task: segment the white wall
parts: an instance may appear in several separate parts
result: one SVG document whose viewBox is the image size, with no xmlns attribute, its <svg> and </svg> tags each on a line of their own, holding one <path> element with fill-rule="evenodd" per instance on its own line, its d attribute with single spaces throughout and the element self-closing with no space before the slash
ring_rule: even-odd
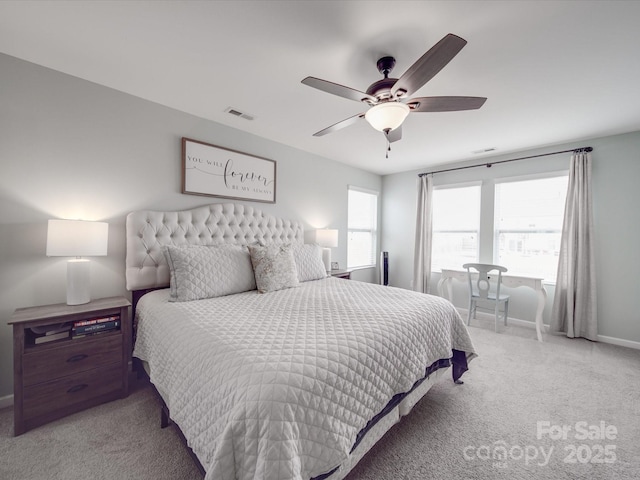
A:
<svg viewBox="0 0 640 480">
<path fill-rule="evenodd" d="M 76 218 L 107 221 L 109 225 L 109 255 L 92 259 L 92 297 L 127 295 L 124 285 L 124 220 L 128 212 L 141 209 L 174 210 L 230 200 L 181 194 L 181 137 L 187 137 L 272 159 L 277 161 L 277 204 L 243 202 L 275 215 L 302 221 L 307 229 L 327 227 L 340 229 L 339 247 L 333 251 L 333 259 L 346 266 L 347 184 L 381 191 L 381 177 L 224 126 L 4 55 L 0 55 L 0 263 L 0 399 L 12 392 L 12 330 L 6 324 L 15 308 L 65 302 L 66 259 L 45 257 L 46 225 L 48 218 Z M 374 269 L 355 272 L 352 278 L 368 281 L 377 279 Z"/>
<path fill-rule="evenodd" d="M 598 274 L 598 314 L 600 335 L 640 343 L 640 296 L 638 292 L 640 265 L 638 241 L 640 237 L 640 190 L 638 183 L 640 176 L 640 131 L 628 134 L 587 140 L 576 143 L 537 149 L 506 156 L 480 157 L 473 161 L 460 163 L 456 166 L 483 163 L 586 146 L 593 146 L 593 191 L 596 255 L 596 270 Z M 417 194 L 417 174 L 423 171 L 439 170 L 439 167 L 383 176 L 382 233 L 382 249 L 390 253 L 390 284 L 404 288 L 412 288 L 412 283 Z M 570 153 L 497 165 L 434 175 L 434 186 L 474 181 L 483 181 L 483 193 L 493 189 L 493 179 L 568 169 Z M 527 289 L 519 289 L 512 293 L 509 312 L 514 318 L 533 321 L 535 316 L 535 295 Z M 462 308 L 466 306 L 466 292 L 461 284 L 454 294 L 454 303 Z M 553 301 L 553 286 L 548 286 L 549 295 L 544 315 L 545 323 L 549 323 L 550 308 Z M 431 284 L 433 293 L 440 275 L 433 274 Z M 445 165 L 449 169 L 457 165 Z"/>
</svg>

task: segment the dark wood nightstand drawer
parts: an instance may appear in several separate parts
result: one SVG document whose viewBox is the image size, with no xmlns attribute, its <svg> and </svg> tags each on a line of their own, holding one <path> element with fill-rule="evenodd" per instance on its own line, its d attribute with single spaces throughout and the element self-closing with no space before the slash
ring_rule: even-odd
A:
<svg viewBox="0 0 640 480">
<path fill-rule="evenodd" d="M 115 391 L 123 392 L 122 368 L 120 362 L 111 365 L 27 387 L 24 390 L 24 416 L 26 420 L 60 410 L 73 407 L 87 401 Z"/>
<path fill-rule="evenodd" d="M 93 406 L 127 396 L 130 369 L 132 329 L 130 315 L 130 302 L 123 297 L 110 297 L 95 300 L 81 305 L 54 304 L 16 309 L 8 323 L 13 326 L 14 404 L 14 435 L 19 435 L 33 428 Z M 62 326 L 71 328 L 97 324 L 99 320 L 110 323 L 112 316 L 120 318 L 120 324 L 105 325 L 102 332 L 73 338 Z M 60 338 L 46 339 L 47 332 L 57 336 L 57 330 L 62 330 Z"/>
<path fill-rule="evenodd" d="M 25 387 L 31 385 L 92 369 L 102 365 L 122 361 L 123 351 L 123 339 L 120 332 L 96 334 L 95 338 L 87 339 L 69 340 L 55 348 L 33 348 L 28 350 L 23 357 L 23 380 Z"/>
</svg>

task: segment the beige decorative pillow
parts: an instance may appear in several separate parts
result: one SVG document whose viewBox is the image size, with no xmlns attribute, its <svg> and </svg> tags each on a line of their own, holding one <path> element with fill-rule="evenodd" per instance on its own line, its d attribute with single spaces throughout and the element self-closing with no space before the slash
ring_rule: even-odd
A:
<svg viewBox="0 0 640 480">
<path fill-rule="evenodd" d="M 297 271 L 291 245 L 280 244 L 280 245 L 273 244 L 265 246 L 249 246 L 249 250 L 253 267 L 257 288 L 260 293 L 264 293 L 299 286 Z"/>
</svg>

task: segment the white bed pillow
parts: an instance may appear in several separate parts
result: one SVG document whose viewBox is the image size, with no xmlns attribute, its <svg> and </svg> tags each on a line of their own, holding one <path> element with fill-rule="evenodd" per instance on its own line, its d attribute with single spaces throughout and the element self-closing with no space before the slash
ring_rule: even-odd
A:
<svg viewBox="0 0 640 480">
<path fill-rule="evenodd" d="M 297 270 L 299 282 L 303 282 L 320 279 L 327 277 L 327 274 L 324 263 L 322 259 L 322 248 L 316 244 L 295 244 L 293 247 L 293 252 Z"/>
<path fill-rule="evenodd" d="M 223 244 L 215 246 L 187 245 L 183 246 L 168 246 L 164 249 L 170 272 L 170 301 L 187 301 L 222 296 L 256 289 L 256 284 L 250 257 L 247 247 L 238 245 Z"/>
<path fill-rule="evenodd" d="M 274 244 L 265 246 L 249 245 L 249 250 L 253 267 L 257 288 L 260 293 L 265 293 L 298 286 L 299 285 L 296 264 L 293 255 L 292 246 L 287 244 Z"/>
</svg>

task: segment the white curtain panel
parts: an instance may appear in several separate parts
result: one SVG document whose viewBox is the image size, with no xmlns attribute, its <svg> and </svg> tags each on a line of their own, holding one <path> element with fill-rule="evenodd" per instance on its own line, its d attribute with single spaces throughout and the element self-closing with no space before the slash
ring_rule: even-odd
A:
<svg viewBox="0 0 640 480">
<path fill-rule="evenodd" d="M 413 287 L 416 292 L 428 293 L 431 270 L 432 227 L 432 198 L 433 188 L 432 175 L 424 175 L 418 178 L 418 193 L 417 214 L 414 261 L 414 270 Z"/>
<path fill-rule="evenodd" d="M 556 287 L 551 319 L 550 333 L 563 334 L 570 338 L 583 337 L 593 341 L 597 340 L 596 276 L 595 265 L 591 185 L 591 154 L 583 152 L 577 152 L 572 155 L 560 251 L 559 256 Z"/>
</svg>

